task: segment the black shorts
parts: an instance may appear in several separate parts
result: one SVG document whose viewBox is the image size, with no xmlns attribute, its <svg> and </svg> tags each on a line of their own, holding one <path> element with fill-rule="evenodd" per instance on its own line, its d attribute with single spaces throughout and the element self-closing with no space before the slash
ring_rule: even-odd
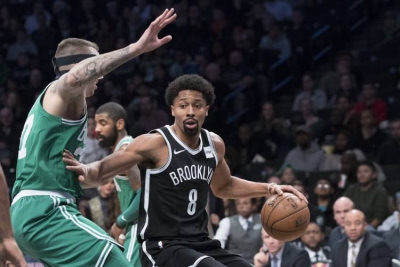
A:
<svg viewBox="0 0 400 267">
<path fill-rule="evenodd" d="M 142 243 L 141 257 L 142 267 L 151 267 L 155 266 L 160 267 L 221 267 L 225 266 L 232 267 L 248 267 L 253 266 L 242 257 L 238 255 L 221 248 L 221 243 L 217 240 L 210 240 L 199 242 L 193 242 L 174 240 L 170 240 L 166 241 L 146 241 Z"/>
</svg>

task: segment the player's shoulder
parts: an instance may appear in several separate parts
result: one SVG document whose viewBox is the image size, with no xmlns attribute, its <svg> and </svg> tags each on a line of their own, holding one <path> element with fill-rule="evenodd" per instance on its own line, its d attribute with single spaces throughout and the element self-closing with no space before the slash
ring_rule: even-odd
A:
<svg viewBox="0 0 400 267">
<path fill-rule="evenodd" d="M 210 136 L 214 144 L 216 150 L 218 151 L 222 149 L 223 150 L 225 149 L 225 145 L 223 139 L 217 134 L 213 132 L 209 132 L 210 134 Z"/>
<path fill-rule="evenodd" d="M 166 144 L 163 137 L 160 133 L 156 132 L 154 133 L 142 134 L 132 140 L 132 142 L 128 146 L 133 145 L 136 147 L 140 147 L 146 150 L 150 150 L 161 147 L 161 146 L 166 145 Z"/>
</svg>

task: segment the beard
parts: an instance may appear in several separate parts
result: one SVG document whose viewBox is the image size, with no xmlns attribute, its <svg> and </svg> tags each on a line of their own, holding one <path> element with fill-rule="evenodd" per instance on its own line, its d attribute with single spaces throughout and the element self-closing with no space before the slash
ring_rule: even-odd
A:
<svg viewBox="0 0 400 267">
<path fill-rule="evenodd" d="M 104 148 L 108 148 L 114 145 L 118 137 L 118 130 L 114 125 L 114 128 L 110 136 L 106 136 L 100 135 L 97 136 L 103 138 L 103 140 L 101 141 L 99 141 L 99 145 Z"/>
<path fill-rule="evenodd" d="M 196 127 L 194 128 L 188 128 L 186 122 L 187 121 L 183 121 L 183 129 L 186 135 L 187 134 L 189 136 L 194 136 L 198 134 L 200 130 L 199 127 L 198 123 L 196 123 Z"/>
</svg>

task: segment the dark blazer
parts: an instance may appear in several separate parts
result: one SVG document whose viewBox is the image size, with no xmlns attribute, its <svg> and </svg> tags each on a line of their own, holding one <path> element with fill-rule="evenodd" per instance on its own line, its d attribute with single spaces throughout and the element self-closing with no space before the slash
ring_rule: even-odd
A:
<svg viewBox="0 0 400 267">
<path fill-rule="evenodd" d="M 340 226 L 336 226 L 335 228 L 331 230 L 329 237 L 329 247 L 333 248 L 334 243 L 344 238 L 348 239 L 347 238 L 345 234 L 341 232 L 341 228 Z M 378 233 L 376 230 L 376 229 L 369 225 L 367 225 L 367 229 L 369 233 L 371 233 L 375 235 L 378 235 Z"/>
<path fill-rule="evenodd" d="M 360 248 L 357 258 L 356 263 L 356 267 L 391 267 L 391 259 L 390 250 L 388 246 L 384 240 L 376 236 L 366 232 L 365 236 Z M 337 242 L 335 242 L 331 250 L 332 262 L 330 267 L 340 267 L 347 266 L 348 243 L 348 239 L 345 238 Z"/>
<path fill-rule="evenodd" d="M 399 255 L 400 239 L 400 231 L 398 227 L 395 228 L 387 231 L 385 231 L 379 232 L 379 236 L 387 243 L 390 248 L 392 257 L 398 259 Z"/>
<path fill-rule="evenodd" d="M 310 259 L 308 254 L 304 249 L 290 243 L 285 243 L 284 248 L 282 254 L 281 266 L 279 267 L 310 267 L 311 265 Z M 268 263 L 268 264 L 263 267 L 269 267 L 271 266 L 271 262 Z"/>
</svg>

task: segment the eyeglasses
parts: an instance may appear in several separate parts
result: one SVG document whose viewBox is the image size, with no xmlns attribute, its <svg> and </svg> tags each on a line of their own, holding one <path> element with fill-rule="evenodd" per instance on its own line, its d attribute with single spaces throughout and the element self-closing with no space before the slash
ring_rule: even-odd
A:
<svg viewBox="0 0 400 267">
<path fill-rule="evenodd" d="M 316 187 L 318 188 L 322 188 L 329 189 L 330 187 L 330 185 L 328 184 L 317 184 Z"/>
</svg>

